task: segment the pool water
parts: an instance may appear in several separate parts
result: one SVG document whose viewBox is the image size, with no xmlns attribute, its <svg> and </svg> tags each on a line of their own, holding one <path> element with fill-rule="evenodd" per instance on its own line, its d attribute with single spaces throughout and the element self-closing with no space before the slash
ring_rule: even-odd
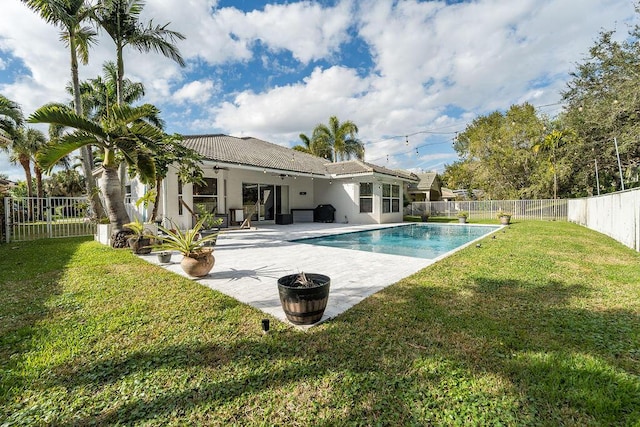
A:
<svg viewBox="0 0 640 427">
<path fill-rule="evenodd" d="M 295 240 L 294 242 L 372 252 L 429 259 L 434 259 L 468 243 L 491 233 L 501 227 L 495 226 L 461 225 L 445 224 L 427 224 L 419 223 L 366 231 L 347 233 L 329 236 Z"/>
</svg>

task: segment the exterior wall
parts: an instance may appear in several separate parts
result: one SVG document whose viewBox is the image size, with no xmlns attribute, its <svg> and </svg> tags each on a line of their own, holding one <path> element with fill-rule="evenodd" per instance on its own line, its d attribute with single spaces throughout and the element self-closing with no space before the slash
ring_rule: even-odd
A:
<svg viewBox="0 0 640 427">
<path fill-rule="evenodd" d="M 402 222 L 403 218 L 402 206 L 403 188 L 403 183 L 394 181 L 393 178 L 387 179 L 371 176 L 366 176 L 357 178 L 338 180 L 333 180 L 331 184 L 325 180 L 315 180 L 315 191 L 318 196 L 316 197 L 317 204 L 332 204 L 336 210 L 335 217 L 337 222 L 341 223 L 346 221 L 356 224 L 369 224 Z M 382 214 L 382 184 L 396 184 L 400 186 L 400 212 Z M 361 213 L 359 201 L 359 184 L 362 182 L 373 182 L 373 212 L 369 213 Z"/>
<path fill-rule="evenodd" d="M 578 199 L 572 199 L 568 201 L 568 220 L 609 236 L 623 244 L 640 252 L 640 188 L 593 197 Z"/>
<path fill-rule="evenodd" d="M 242 183 L 254 183 L 288 187 L 289 205 L 285 213 L 289 213 L 291 209 L 312 209 L 321 204 L 331 204 L 336 209 L 335 222 L 342 223 L 367 224 L 401 222 L 403 218 L 402 199 L 404 195 L 404 184 L 391 178 L 370 175 L 356 178 L 330 180 L 317 178 L 284 176 L 272 173 L 264 173 L 260 171 L 237 169 L 219 170 L 217 174 L 211 169 L 204 166 L 205 177 L 218 179 L 218 214 L 229 214 L 231 209 L 243 209 L 242 190 Z M 159 199 L 158 220 L 169 219 L 162 224 L 168 226 L 172 222 L 182 229 L 190 228 L 194 222 L 190 213 L 185 207 L 179 215 L 177 172 L 172 168 L 163 183 Z M 400 212 L 382 214 L 382 184 L 396 184 L 400 186 Z M 373 182 L 373 213 L 360 213 L 359 200 L 359 182 Z M 193 206 L 192 184 L 184 184 L 182 195 L 186 203 L 191 207 Z M 163 193 L 167 194 L 167 200 L 163 201 Z"/>
<path fill-rule="evenodd" d="M 318 204 L 314 202 L 314 180 L 307 177 L 298 177 L 294 178 L 289 176 L 282 178 L 278 175 L 271 173 L 265 173 L 256 171 L 239 169 L 219 170 L 217 174 L 205 166 L 203 168 L 205 172 L 204 177 L 218 179 L 218 214 L 229 214 L 231 209 L 243 209 L 242 188 L 242 183 L 253 183 L 278 186 L 288 186 L 289 206 L 286 213 L 295 208 L 313 208 Z M 166 205 L 160 200 L 159 218 L 166 217 L 173 221 L 178 227 L 183 229 L 191 227 L 193 222 L 191 215 L 187 209 L 183 207 L 183 214 L 179 215 L 178 192 L 178 182 L 175 170 L 172 170 L 164 181 L 167 197 Z M 193 206 L 193 184 L 184 184 L 182 196 L 186 203 L 191 207 Z M 163 210 L 164 206 L 168 207 L 165 215 Z"/>
</svg>

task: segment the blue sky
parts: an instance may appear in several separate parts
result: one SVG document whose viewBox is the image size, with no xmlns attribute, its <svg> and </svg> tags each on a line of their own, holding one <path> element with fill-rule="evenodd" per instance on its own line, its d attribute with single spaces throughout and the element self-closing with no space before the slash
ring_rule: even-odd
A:
<svg viewBox="0 0 640 427">
<path fill-rule="evenodd" d="M 415 171 L 440 171 L 457 159 L 451 143 L 456 131 L 462 131 L 475 117 L 527 101 L 552 116 L 560 112 L 560 94 L 577 62 L 582 60 L 602 29 L 617 29 L 622 37 L 635 19 L 632 0 L 515 0 L 437 1 L 282 1 L 148 0 L 144 18 L 165 23 L 188 38 L 177 44 L 187 62 L 185 69 L 157 54 L 128 50 L 125 55 L 126 77 L 146 84 L 146 99 L 161 109 L 169 132 L 188 134 L 223 133 L 239 136 L 253 136 L 286 146 L 298 144 L 300 133 L 310 134 L 316 123 L 326 123 L 331 115 L 356 122 L 366 149 L 366 160 L 384 166 Z M 59 41 L 58 29 L 45 23 L 18 0 L 3 0 L 3 12 L 0 17 L 0 93 L 21 104 L 27 116 L 43 103 L 68 101 L 64 88 L 70 79 L 67 48 Z M 80 67 L 81 80 L 100 75 L 103 62 L 115 59 L 113 42 L 103 35 L 91 53 L 89 66 Z M 24 179 L 21 169 L 10 165 L 6 155 L 0 155 L 0 171 L 15 179 Z"/>
</svg>

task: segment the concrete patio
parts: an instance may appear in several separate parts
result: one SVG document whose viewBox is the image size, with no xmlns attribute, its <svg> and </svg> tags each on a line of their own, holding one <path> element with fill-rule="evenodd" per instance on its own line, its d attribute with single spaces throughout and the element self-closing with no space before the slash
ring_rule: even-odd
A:
<svg viewBox="0 0 640 427">
<path fill-rule="evenodd" d="M 437 260 L 424 259 L 327 247 L 294 242 L 290 240 L 393 226 L 400 224 L 372 225 L 361 225 L 314 223 L 302 223 L 289 225 L 267 225 L 247 230 L 227 230 L 222 232 L 218 238 L 214 254 L 216 260 L 212 272 L 207 276 L 196 280 L 203 285 L 221 292 L 267 313 L 284 322 L 288 322 L 280 304 L 276 279 L 287 274 L 303 272 L 325 274 L 331 278 L 331 289 L 327 307 L 321 322 L 335 317 L 374 293 L 424 268 Z M 170 264 L 161 265 L 166 269 L 186 277 L 180 266 L 181 255 L 174 253 Z M 158 265 L 157 255 L 140 255 L 145 260 Z"/>
</svg>

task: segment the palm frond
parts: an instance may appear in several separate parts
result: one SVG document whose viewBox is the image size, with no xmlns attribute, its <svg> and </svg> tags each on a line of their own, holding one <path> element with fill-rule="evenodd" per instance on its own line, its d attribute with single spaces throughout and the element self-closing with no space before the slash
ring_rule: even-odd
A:
<svg viewBox="0 0 640 427">
<path fill-rule="evenodd" d="M 41 148 L 36 156 L 37 161 L 40 166 L 48 172 L 62 159 L 74 151 L 88 144 L 95 143 L 96 139 L 95 136 L 85 132 L 73 132 L 75 133 L 63 136 Z"/>
<path fill-rule="evenodd" d="M 60 125 L 80 130 L 106 139 L 107 135 L 103 130 L 101 126 L 77 114 L 68 107 L 57 104 L 50 104 L 39 108 L 29 117 L 28 122 L 33 123 L 43 123 Z"/>
</svg>

